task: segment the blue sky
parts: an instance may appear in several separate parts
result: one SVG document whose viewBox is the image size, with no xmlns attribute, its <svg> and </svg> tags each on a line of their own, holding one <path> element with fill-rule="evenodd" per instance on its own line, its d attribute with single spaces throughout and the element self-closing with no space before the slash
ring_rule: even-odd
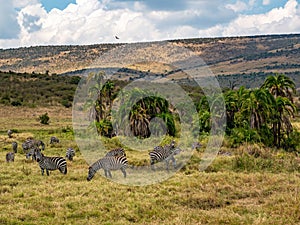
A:
<svg viewBox="0 0 300 225">
<path fill-rule="evenodd" d="M 159 40 L 185 38 L 238 36 L 249 35 L 295 33 L 300 33 L 300 0 L 9 0 L 0 0 L 0 48 L 5 48 L 38 45 L 83 44 L 155 41 Z M 120 39 L 115 39 L 116 34 Z"/>
<path fill-rule="evenodd" d="M 56 8 L 62 10 L 64 9 L 71 3 L 75 4 L 76 2 L 76 0 L 41 0 L 41 2 L 43 6 L 47 11 L 48 13 L 51 9 Z"/>
</svg>

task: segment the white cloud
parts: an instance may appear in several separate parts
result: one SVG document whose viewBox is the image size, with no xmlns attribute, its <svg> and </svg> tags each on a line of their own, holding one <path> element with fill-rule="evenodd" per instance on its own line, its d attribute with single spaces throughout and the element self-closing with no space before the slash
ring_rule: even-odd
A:
<svg viewBox="0 0 300 225">
<path fill-rule="evenodd" d="M 18 36 L 20 29 L 19 25 L 16 18 L 17 13 L 15 11 L 12 2 L 4 0 L 0 0 L 0 6 L 1 4 L 0 13 L 0 39 L 8 39 L 15 38 Z"/>
<path fill-rule="evenodd" d="M 99 43 L 148 41 L 196 37 L 219 36 L 228 36 L 262 34 L 300 32 L 300 26 L 299 20 L 300 12 L 298 4 L 296 0 L 289 0 L 283 7 L 275 8 L 264 14 L 258 14 L 248 15 L 242 14 L 245 9 L 249 14 L 249 9 L 257 5 L 257 1 L 261 4 L 270 4 L 270 0 L 245 0 L 247 1 L 238 0 L 233 4 L 227 4 L 220 0 L 213 1 L 203 0 L 192 0 L 176 2 L 177 6 L 169 10 L 162 9 L 149 9 L 150 6 L 154 7 L 152 3 L 146 1 L 104 0 L 100 1 L 96 0 L 77 0 L 75 4 L 70 4 L 63 10 L 53 9 L 48 13 L 43 7 L 38 0 L 13 0 L 13 5 L 9 5 L 11 10 L 14 7 L 20 7 L 18 13 L 17 19 L 15 23 L 18 33 L 8 39 L 0 39 L 0 47 L 11 47 L 37 45 L 70 44 L 86 44 Z M 115 35 L 120 36 L 120 41 L 114 38 Z M 179 5 L 184 5 L 183 9 L 179 11 Z M 0 28 L 2 23 L 7 25 L 7 23 L 0 20 Z M 7 0 L 0 0 L 7 4 Z M 119 7 L 118 2 L 123 6 Z"/>
<path fill-rule="evenodd" d="M 205 36 L 228 36 L 251 35 L 263 34 L 288 33 L 300 32 L 300 10 L 298 4 L 296 0 L 288 0 L 284 7 L 275 8 L 268 12 L 264 14 L 250 15 L 241 15 L 236 19 L 231 22 L 226 26 L 221 26 L 217 25 L 211 28 L 204 30 L 199 31 L 199 34 Z"/>
<path fill-rule="evenodd" d="M 269 0 L 263 0 L 262 4 L 265 5 L 269 5 L 271 1 Z"/>
<path fill-rule="evenodd" d="M 225 7 L 234 11 L 235 12 L 240 12 L 245 10 L 248 9 L 248 5 L 244 2 L 239 0 L 234 4 L 227 4 Z"/>
</svg>

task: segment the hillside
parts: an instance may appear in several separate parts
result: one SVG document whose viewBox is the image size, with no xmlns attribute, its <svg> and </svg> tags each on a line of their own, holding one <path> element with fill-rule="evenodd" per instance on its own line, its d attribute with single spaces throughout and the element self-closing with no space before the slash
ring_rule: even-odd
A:
<svg viewBox="0 0 300 225">
<path fill-rule="evenodd" d="M 285 73 L 292 77 L 299 88 L 300 84 L 299 76 L 300 66 L 300 34 L 293 34 L 291 35 L 274 35 L 243 37 L 213 38 L 205 38 L 174 40 L 168 41 L 178 46 L 185 47 L 193 51 L 205 61 L 213 73 L 218 76 L 223 87 L 237 86 L 245 84 L 249 86 L 249 82 L 254 82 L 255 86 L 260 84 L 268 74 L 277 72 L 281 73 Z M 88 69 L 93 69 L 92 63 L 102 54 L 123 44 L 94 44 L 96 45 L 74 46 L 41 46 L 0 50 L 0 71 L 8 71 L 33 73 L 68 74 L 80 75 Z M 154 73 L 159 73 L 168 76 L 172 75 L 172 79 L 177 79 L 186 82 L 180 74 L 171 75 L 167 64 L 158 68 L 156 64 L 156 69 Z M 118 77 L 124 79 L 137 78 L 146 74 L 134 71 L 121 71 Z M 144 67 L 137 70 L 146 71 Z M 134 76 L 132 74 L 139 74 Z"/>
</svg>

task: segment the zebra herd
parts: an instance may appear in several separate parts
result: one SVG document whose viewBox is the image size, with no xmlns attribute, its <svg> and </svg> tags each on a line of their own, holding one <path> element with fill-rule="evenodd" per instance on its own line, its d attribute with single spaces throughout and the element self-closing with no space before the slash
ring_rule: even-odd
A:
<svg viewBox="0 0 300 225">
<path fill-rule="evenodd" d="M 32 138 L 28 138 L 22 145 L 23 152 L 26 154 L 26 159 L 31 158 L 38 163 L 41 170 L 41 173 L 43 176 L 46 169 L 46 173 L 49 177 L 49 171 L 58 170 L 63 174 L 67 174 L 67 163 L 66 159 L 72 161 L 76 151 L 72 148 L 67 148 L 65 158 L 57 156 L 50 157 L 45 155 L 41 152 L 46 148 L 44 142 L 40 140 L 36 140 Z M 106 153 L 104 157 L 101 158 L 95 162 L 89 167 L 88 172 L 87 181 L 90 181 L 98 170 L 103 169 L 106 177 L 112 178 L 111 171 L 117 170 L 121 170 L 121 171 L 126 179 L 126 168 L 128 165 L 126 154 L 123 148 L 115 148 Z M 154 147 L 152 151 L 149 152 L 151 169 L 155 171 L 154 164 L 157 162 L 165 161 L 167 171 L 169 171 L 169 162 L 172 161 L 174 169 L 176 166 L 176 161 L 174 156 L 180 153 L 181 149 L 175 146 L 176 144 L 174 140 L 171 143 L 164 146 L 158 146 Z M 12 142 L 12 146 L 13 152 L 6 153 L 6 162 L 14 162 L 14 155 L 17 151 L 18 146 L 17 142 Z M 50 137 L 50 144 L 59 143 L 59 139 L 55 137 Z M 12 133 L 8 132 L 11 137 Z"/>
</svg>

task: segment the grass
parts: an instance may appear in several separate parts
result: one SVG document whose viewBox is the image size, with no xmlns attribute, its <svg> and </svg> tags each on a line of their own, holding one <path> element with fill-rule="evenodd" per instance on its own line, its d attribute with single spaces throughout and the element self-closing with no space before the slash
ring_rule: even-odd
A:
<svg viewBox="0 0 300 225">
<path fill-rule="evenodd" d="M 86 181 L 88 165 L 84 158 L 77 149 L 73 162 L 68 162 L 68 174 L 64 175 L 56 171 L 51 172 L 50 176 L 41 176 L 41 172 L 37 163 L 30 160 L 26 160 L 20 146 L 25 137 L 31 136 L 44 141 L 46 145 L 45 155 L 57 155 L 64 156 L 66 149 L 70 146 L 77 148 L 71 130 L 72 125 L 71 110 L 59 107 L 51 108 L 24 108 L 0 107 L 0 114 L 5 116 L 0 118 L 0 224 L 260 224 L 300 224 L 300 172 L 299 165 L 300 161 L 297 155 L 251 145 L 233 149 L 222 147 L 222 151 L 231 152 L 232 156 L 218 156 L 205 172 L 199 172 L 198 167 L 202 155 L 202 151 L 195 151 L 188 164 L 169 179 L 157 184 L 146 186 L 131 186 L 119 184 L 106 179 L 99 174 L 104 174 L 103 170 L 99 171 L 90 183 Z M 137 152 L 127 149 L 129 162 L 139 165 L 147 164 L 146 158 L 142 152 Z M 18 152 L 13 163 L 5 163 L 5 154 L 12 150 L 11 145 L 12 140 L 19 142 Z M 48 112 L 51 121 L 49 125 L 40 125 L 37 119 L 38 115 Z M 57 136 L 61 142 L 56 145 L 49 145 L 50 136 Z M 106 140 L 108 146 L 112 147 L 119 144 L 117 140 Z M 14 129 L 13 139 L 8 138 L 6 133 L 7 129 Z M 121 171 L 112 171 L 113 177 L 122 177 Z M 133 175 L 128 168 L 128 179 L 134 179 Z"/>
</svg>

